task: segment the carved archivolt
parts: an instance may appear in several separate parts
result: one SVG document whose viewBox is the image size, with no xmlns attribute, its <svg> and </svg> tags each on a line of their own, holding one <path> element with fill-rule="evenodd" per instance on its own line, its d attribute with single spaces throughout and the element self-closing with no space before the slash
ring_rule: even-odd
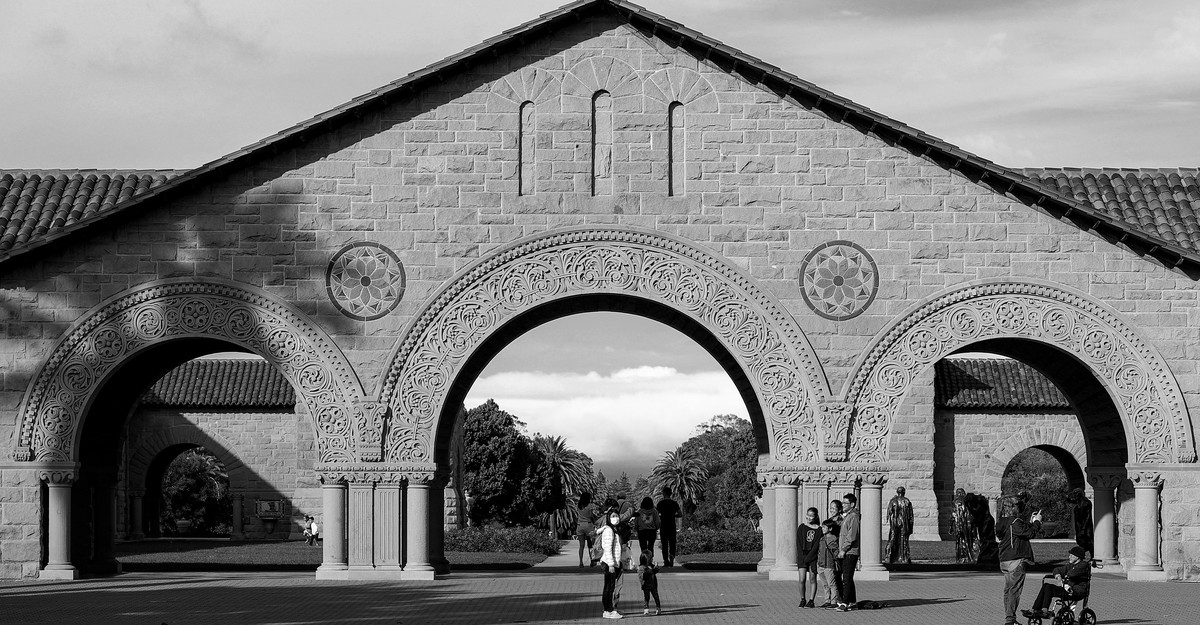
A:
<svg viewBox="0 0 1200 625">
<path fill-rule="evenodd" d="M 226 341 L 263 356 L 286 376 L 316 422 L 319 459 L 325 462 L 353 462 L 359 455 L 357 442 L 372 438 L 360 430 L 376 426 L 358 406 L 362 388 L 335 344 L 306 319 L 279 300 L 227 283 L 164 281 L 142 287 L 99 307 L 75 325 L 60 342 L 32 382 L 22 407 L 19 442 L 13 456 L 18 461 L 69 461 L 78 458 L 78 440 L 86 410 L 105 379 L 131 355 L 153 344 L 185 337 L 209 337 Z"/>
<path fill-rule="evenodd" d="M 560 97 L 562 90 L 560 81 L 550 72 L 536 67 L 526 66 L 493 82 L 489 91 L 487 107 L 489 112 L 514 113 L 523 102 L 533 102 L 538 112 L 553 113 L 560 112 Z"/>
<path fill-rule="evenodd" d="M 626 98 L 639 98 L 643 95 L 641 79 L 636 71 L 626 63 L 613 57 L 605 56 L 595 56 L 583 60 L 577 63 L 565 74 L 562 82 L 563 100 L 563 112 L 590 113 L 593 98 L 598 91 L 608 92 L 614 100 L 614 110 L 624 113 L 640 111 L 640 106 L 624 103 Z"/>
<path fill-rule="evenodd" d="M 1130 461 L 1140 463 L 1195 462 L 1196 454 L 1192 431 L 1180 389 L 1162 357 L 1131 328 L 1105 307 L 1054 286 L 1024 283 L 974 284 L 944 295 L 910 313 L 891 327 L 871 349 L 853 377 L 846 398 L 856 406 L 851 428 L 851 461 L 876 462 L 888 458 L 888 436 L 898 406 L 914 377 L 938 360 L 963 347 L 984 339 L 1023 338 L 1052 345 L 1076 357 L 1107 387 L 1117 405 L 1133 445 Z"/>
<path fill-rule="evenodd" d="M 1002 479 L 1008 464 L 1017 454 L 1026 449 L 1037 446 L 1053 446 L 1063 449 L 1074 458 L 1081 468 L 1088 467 L 1088 462 L 1085 441 L 1079 427 L 1050 427 L 1044 426 L 1024 429 L 1014 434 L 1002 442 L 990 456 L 987 468 L 988 476 L 998 485 Z"/>
<path fill-rule="evenodd" d="M 387 461 L 431 462 L 434 435 L 450 387 L 476 348 L 493 332 L 520 313 L 556 299 L 583 294 L 610 293 L 651 300 L 674 309 L 706 327 L 743 369 L 761 402 L 773 458 L 789 462 L 817 461 L 818 446 L 814 421 L 815 401 L 827 395 L 826 383 L 807 339 L 780 307 L 732 266 L 685 242 L 656 233 L 617 229 L 582 229 L 540 235 L 497 252 L 468 269 L 432 301 L 407 332 L 388 368 L 381 397 L 391 408 L 392 418 L 385 447 Z"/>
<path fill-rule="evenodd" d="M 663 104 L 663 108 L 673 102 L 678 102 L 684 105 L 689 113 L 718 113 L 718 105 L 715 91 L 709 82 L 698 72 L 691 69 L 676 67 L 670 67 L 653 72 L 645 81 L 644 90 L 647 97 Z"/>
</svg>

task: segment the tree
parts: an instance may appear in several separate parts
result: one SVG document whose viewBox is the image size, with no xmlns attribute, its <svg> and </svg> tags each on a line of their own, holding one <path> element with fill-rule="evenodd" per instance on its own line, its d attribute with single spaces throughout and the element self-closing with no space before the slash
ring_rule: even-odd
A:
<svg viewBox="0 0 1200 625">
<path fill-rule="evenodd" d="M 689 513 L 695 510 L 695 502 L 700 498 L 704 485 L 708 478 L 708 473 L 694 451 L 682 445 L 674 451 L 669 451 L 658 462 L 651 473 L 656 491 L 665 486 L 670 487 L 682 502 L 684 507 Z"/>
<path fill-rule="evenodd" d="M 568 495 L 576 494 L 590 485 L 592 480 L 590 461 L 586 456 L 566 446 L 565 439 L 557 436 L 549 437 L 539 435 L 534 438 L 534 443 L 549 471 L 551 496 L 548 504 L 552 507 L 548 517 L 549 525 L 552 535 L 557 536 L 561 521 L 573 524 L 573 520 L 577 514 L 575 507 L 567 504 Z"/>
<path fill-rule="evenodd" d="M 707 478 L 696 501 L 696 508 L 692 514 L 692 522 L 697 526 L 730 528 L 751 523 L 762 516 L 754 500 L 761 495 L 761 487 L 757 481 L 757 466 L 758 447 L 751 422 L 732 415 L 716 415 L 713 419 L 697 428 L 698 434 L 684 443 L 683 447 L 693 452 L 707 471 Z"/>
<path fill-rule="evenodd" d="M 524 425 L 510 414 L 502 410 L 493 399 L 468 411 L 463 433 L 464 488 L 472 493 L 475 500 L 472 509 L 473 522 L 480 524 L 498 522 L 508 525 L 527 524 L 540 513 L 552 510 L 547 504 L 552 498 L 548 485 L 548 475 L 539 474 L 539 454 L 530 441 L 520 430 Z"/>
<path fill-rule="evenodd" d="M 229 534 L 232 518 L 232 503 L 230 499 L 228 476 L 216 456 L 200 446 L 183 452 L 169 464 L 162 480 L 163 505 L 160 515 L 160 526 L 168 533 L 173 533 L 183 526 L 189 527 L 191 533 L 212 534 Z"/>
<path fill-rule="evenodd" d="M 1027 492 L 1031 496 L 1028 504 L 1030 512 L 1042 509 L 1048 537 L 1066 536 L 1070 530 L 1072 517 L 1071 505 L 1066 501 L 1066 495 L 1070 490 L 1069 481 L 1061 463 L 1052 454 L 1032 446 L 1016 454 L 1009 463 L 1002 477 L 1002 492 L 1007 493 Z"/>
</svg>

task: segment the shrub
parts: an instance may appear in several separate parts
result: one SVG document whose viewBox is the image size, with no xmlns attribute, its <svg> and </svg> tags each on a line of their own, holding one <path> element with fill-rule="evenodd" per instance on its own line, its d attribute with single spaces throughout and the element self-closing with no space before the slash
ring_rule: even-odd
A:
<svg viewBox="0 0 1200 625">
<path fill-rule="evenodd" d="M 559 540 L 550 537 L 546 531 L 531 527 L 469 527 L 445 532 L 445 551 L 472 552 L 533 553 L 540 553 L 548 556 L 557 554 L 560 547 Z"/>
<path fill-rule="evenodd" d="M 763 547 L 762 534 L 757 531 L 750 529 L 729 530 L 725 529 L 699 528 L 679 532 L 677 546 L 679 554 L 687 554 L 729 552 L 742 552 L 761 551 Z"/>
</svg>

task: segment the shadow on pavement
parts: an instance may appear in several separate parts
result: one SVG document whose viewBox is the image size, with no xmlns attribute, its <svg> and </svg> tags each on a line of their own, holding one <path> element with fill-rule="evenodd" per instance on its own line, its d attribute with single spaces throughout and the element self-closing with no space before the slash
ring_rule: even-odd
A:
<svg viewBox="0 0 1200 625">
<path fill-rule="evenodd" d="M 720 614 L 737 611 L 743 611 L 750 608 L 760 607 L 758 604 L 728 604 L 730 605 L 709 606 L 663 610 L 660 615 L 695 615 Z"/>
</svg>

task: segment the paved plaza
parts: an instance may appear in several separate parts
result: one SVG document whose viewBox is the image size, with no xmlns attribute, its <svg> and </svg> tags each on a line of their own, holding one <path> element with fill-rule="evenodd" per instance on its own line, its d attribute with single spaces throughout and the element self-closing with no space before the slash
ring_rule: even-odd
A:
<svg viewBox="0 0 1200 625">
<path fill-rule="evenodd" d="M 139 573 L 69 582 L 10 582 L 0 585 L 0 624 L 120 623 L 126 625 L 248 624 L 309 625 L 332 623 L 395 625 L 600 622 L 600 571 L 563 565 L 562 555 L 524 572 L 462 572 L 433 582 L 381 583 L 315 581 L 311 573 Z M 654 623 L 737 623 L 774 624 L 821 623 L 921 625 L 1003 623 L 999 598 L 1003 581 L 999 574 L 975 572 L 902 573 L 889 582 L 859 582 L 859 598 L 887 602 L 883 609 L 847 613 L 797 608 L 797 588 L 791 583 L 772 582 L 750 572 L 693 572 L 674 568 L 659 575 L 664 612 Z M 1194 625 L 1200 610 L 1200 587 L 1187 583 L 1131 583 L 1112 573 L 1099 573 L 1095 580 L 1092 604 L 1102 623 Z M 629 618 L 641 618 L 642 597 L 633 576 L 627 579 L 620 606 Z M 1028 578 L 1022 604 L 1027 607 L 1034 598 L 1040 573 Z"/>
</svg>

